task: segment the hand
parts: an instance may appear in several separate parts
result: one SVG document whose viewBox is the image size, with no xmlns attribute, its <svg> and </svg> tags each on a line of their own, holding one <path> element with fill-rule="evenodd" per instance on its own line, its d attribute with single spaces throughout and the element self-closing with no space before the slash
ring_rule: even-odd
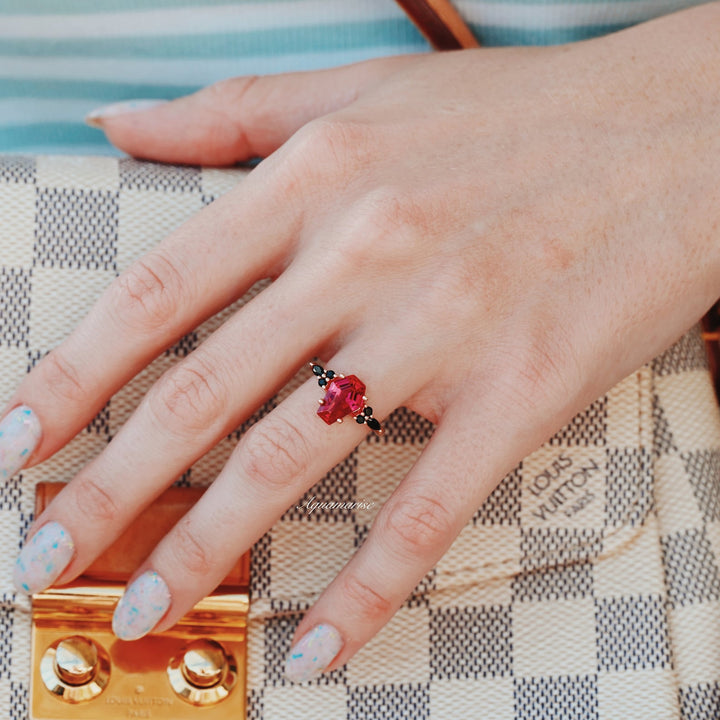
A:
<svg viewBox="0 0 720 720">
<path fill-rule="evenodd" d="M 224 81 L 183 99 L 131 113 L 104 115 L 99 121 L 113 143 L 135 156 L 170 162 L 224 164 L 269 154 L 242 184 L 197 214 L 116 279 L 71 335 L 25 378 L 5 409 L 26 405 L 5 421 L 5 469 L 42 462 L 81 430 L 113 394 L 164 348 L 267 276 L 275 281 L 155 384 L 110 445 L 72 480 L 35 523 L 15 576 L 27 591 L 69 581 L 85 569 L 163 488 L 248 416 L 314 355 L 327 367 L 363 379 L 378 419 L 403 404 L 438 424 L 429 446 L 380 511 L 369 538 L 300 622 L 287 673 L 297 680 L 343 664 L 386 623 L 503 476 L 589 403 L 679 337 L 715 301 L 720 287 L 715 158 L 719 157 L 717 55 L 707 25 L 718 20 L 714 2 L 593 41 L 548 48 L 509 48 L 385 59 L 323 72 Z M 314 416 L 320 391 L 310 372 L 308 381 L 243 436 L 219 478 L 138 569 L 115 614 L 114 631 L 126 640 L 169 627 L 221 581 L 235 561 L 299 496 L 360 442 L 368 429 L 352 421 L 329 427 Z M 316 662 L 304 652 L 312 641 Z"/>
</svg>

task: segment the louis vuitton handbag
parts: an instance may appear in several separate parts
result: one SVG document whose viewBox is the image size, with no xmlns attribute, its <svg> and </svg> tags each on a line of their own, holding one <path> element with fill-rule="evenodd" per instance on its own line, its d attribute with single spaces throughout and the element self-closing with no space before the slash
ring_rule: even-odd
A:
<svg viewBox="0 0 720 720">
<path fill-rule="evenodd" d="M 720 417 L 699 324 L 663 353 L 602 395 L 508 474 L 387 626 L 344 667 L 314 681 L 294 686 L 282 676 L 283 660 L 298 619 L 362 542 L 376 513 L 431 437 L 433 425 L 401 407 L 389 417 L 385 437 L 369 436 L 299 501 L 344 498 L 374 500 L 375 507 L 304 512 L 293 505 L 256 545 L 225 590 L 169 632 L 132 643 L 114 643 L 101 614 L 113 602 L 112 587 L 151 546 L 152 537 L 217 475 L 243 430 L 294 390 L 304 378 L 297 377 L 252 418 L 178 479 L 163 505 L 103 567 L 73 585 L 29 598 L 16 594 L 11 580 L 13 563 L 31 519 L 56 482 L 66 482 L 107 444 L 158 376 L 197 346 L 240 305 L 263 289 L 258 283 L 245 297 L 182 339 L 118 392 L 87 428 L 53 458 L 0 484 L 0 718 L 247 718 L 254 720 L 482 719 L 717 720 L 720 715 Z M 112 279 L 188 217 L 241 181 L 247 170 L 166 166 L 115 158 L 0 156 L 0 395 L 7 397 L 28 370 L 66 335 Z"/>
</svg>

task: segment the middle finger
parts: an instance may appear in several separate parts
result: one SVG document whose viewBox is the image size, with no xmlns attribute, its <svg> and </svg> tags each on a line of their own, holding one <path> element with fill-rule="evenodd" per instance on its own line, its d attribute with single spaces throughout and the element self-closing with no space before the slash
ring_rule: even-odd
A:
<svg viewBox="0 0 720 720">
<path fill-rule="evenodd" d="M 129 580 L 125 593 L 114 612 L 113 629 L 121 639 L 135 639 L 154 629 L 160 632 L 170 627 L 224 578 L 236 559 L 262 535 L 302 493 L 306 491 L 353 449 L 368 430 L 347 416 L 342 427 L 329 427 L 314 415 L 318 397 L 318 382 L 312 377 L 245 433 L 220 474 L 203 496 L 158 544 Z M 399 342 L 394 328 L 361 332 L 339 351 L 326 368 L 338 371 L 352 369 L 367 385 L 374 418 L 383 418 L 427 380 L 432 371 L 430 363 L 407 362 L 414 355 L 411 342 Z M 375 344 L 372 355 L 367 348 Z"/>
</svg>

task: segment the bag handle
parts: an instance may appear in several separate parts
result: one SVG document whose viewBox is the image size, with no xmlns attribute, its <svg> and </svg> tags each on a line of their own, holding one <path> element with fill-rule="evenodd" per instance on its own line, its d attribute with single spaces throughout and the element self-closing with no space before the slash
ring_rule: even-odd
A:
<svg viewBox="0 0 720 720">
<path fill-rule="evenodd" d="M 436 50 L 447 50 L 480 47 L 479 43 L 468 26 L 449 0 L 397 0 L 398 5 L 402 8 L 424 36 Z"/>
</svg>

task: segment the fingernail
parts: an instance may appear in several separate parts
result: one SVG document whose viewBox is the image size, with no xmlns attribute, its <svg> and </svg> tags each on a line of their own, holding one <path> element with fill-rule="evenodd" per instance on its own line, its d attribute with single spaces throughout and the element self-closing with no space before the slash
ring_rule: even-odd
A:
<svg viewBox="0 0 720 720">
<path fill-rule="evenodd" d="M 42 526 L 33 536 L 31 540 L 25 543 L 16 561 L 12 579 L 17 589 L 28 594 L 39 592 L 49 587 L 68 565 L 74 553 L 75 546 L 69 533 L 61 524 L 55 521 L 51 521 Z"/>
<path fill-rule="evenodd" d="M 303 636 L 291 649 L 286 660 L 285 671 L 286 677 L 294 682 L 303 682 L 319 676 L 342 649 L 344 642 L 338 630 L 329 624 L 319 624 Z"/>
<path fill-rule="evenodd" d="M 105 105 L 93 110 L 85 116 L 85 123 L 94 127 L 102 127 L 103 120 L 108 117 L 124 114 L 143 111 L 167 102 L 167 100 L 161 99 L 136 99 Z"/>
<path fill-rule="evenodd" d="M 26 464 L 30 456 L 41 440 L 41 429 L 39 421 L 34 412 L 28 406 L 22 405 L 13 409 L 0 423 L 0 475 L 7 480 Z"/>
<path fill-rule="evenodd" d="M 112 622 L 113 631 L 117 637 L 123 640 L 135 640 L 147 634 L 165 614 L 170 604 L 171 597 L 167 585 L 156 571 L 147 571 L 137 578 L 133 582 L 126 590 L 115 609 Z"/>
</svg>

